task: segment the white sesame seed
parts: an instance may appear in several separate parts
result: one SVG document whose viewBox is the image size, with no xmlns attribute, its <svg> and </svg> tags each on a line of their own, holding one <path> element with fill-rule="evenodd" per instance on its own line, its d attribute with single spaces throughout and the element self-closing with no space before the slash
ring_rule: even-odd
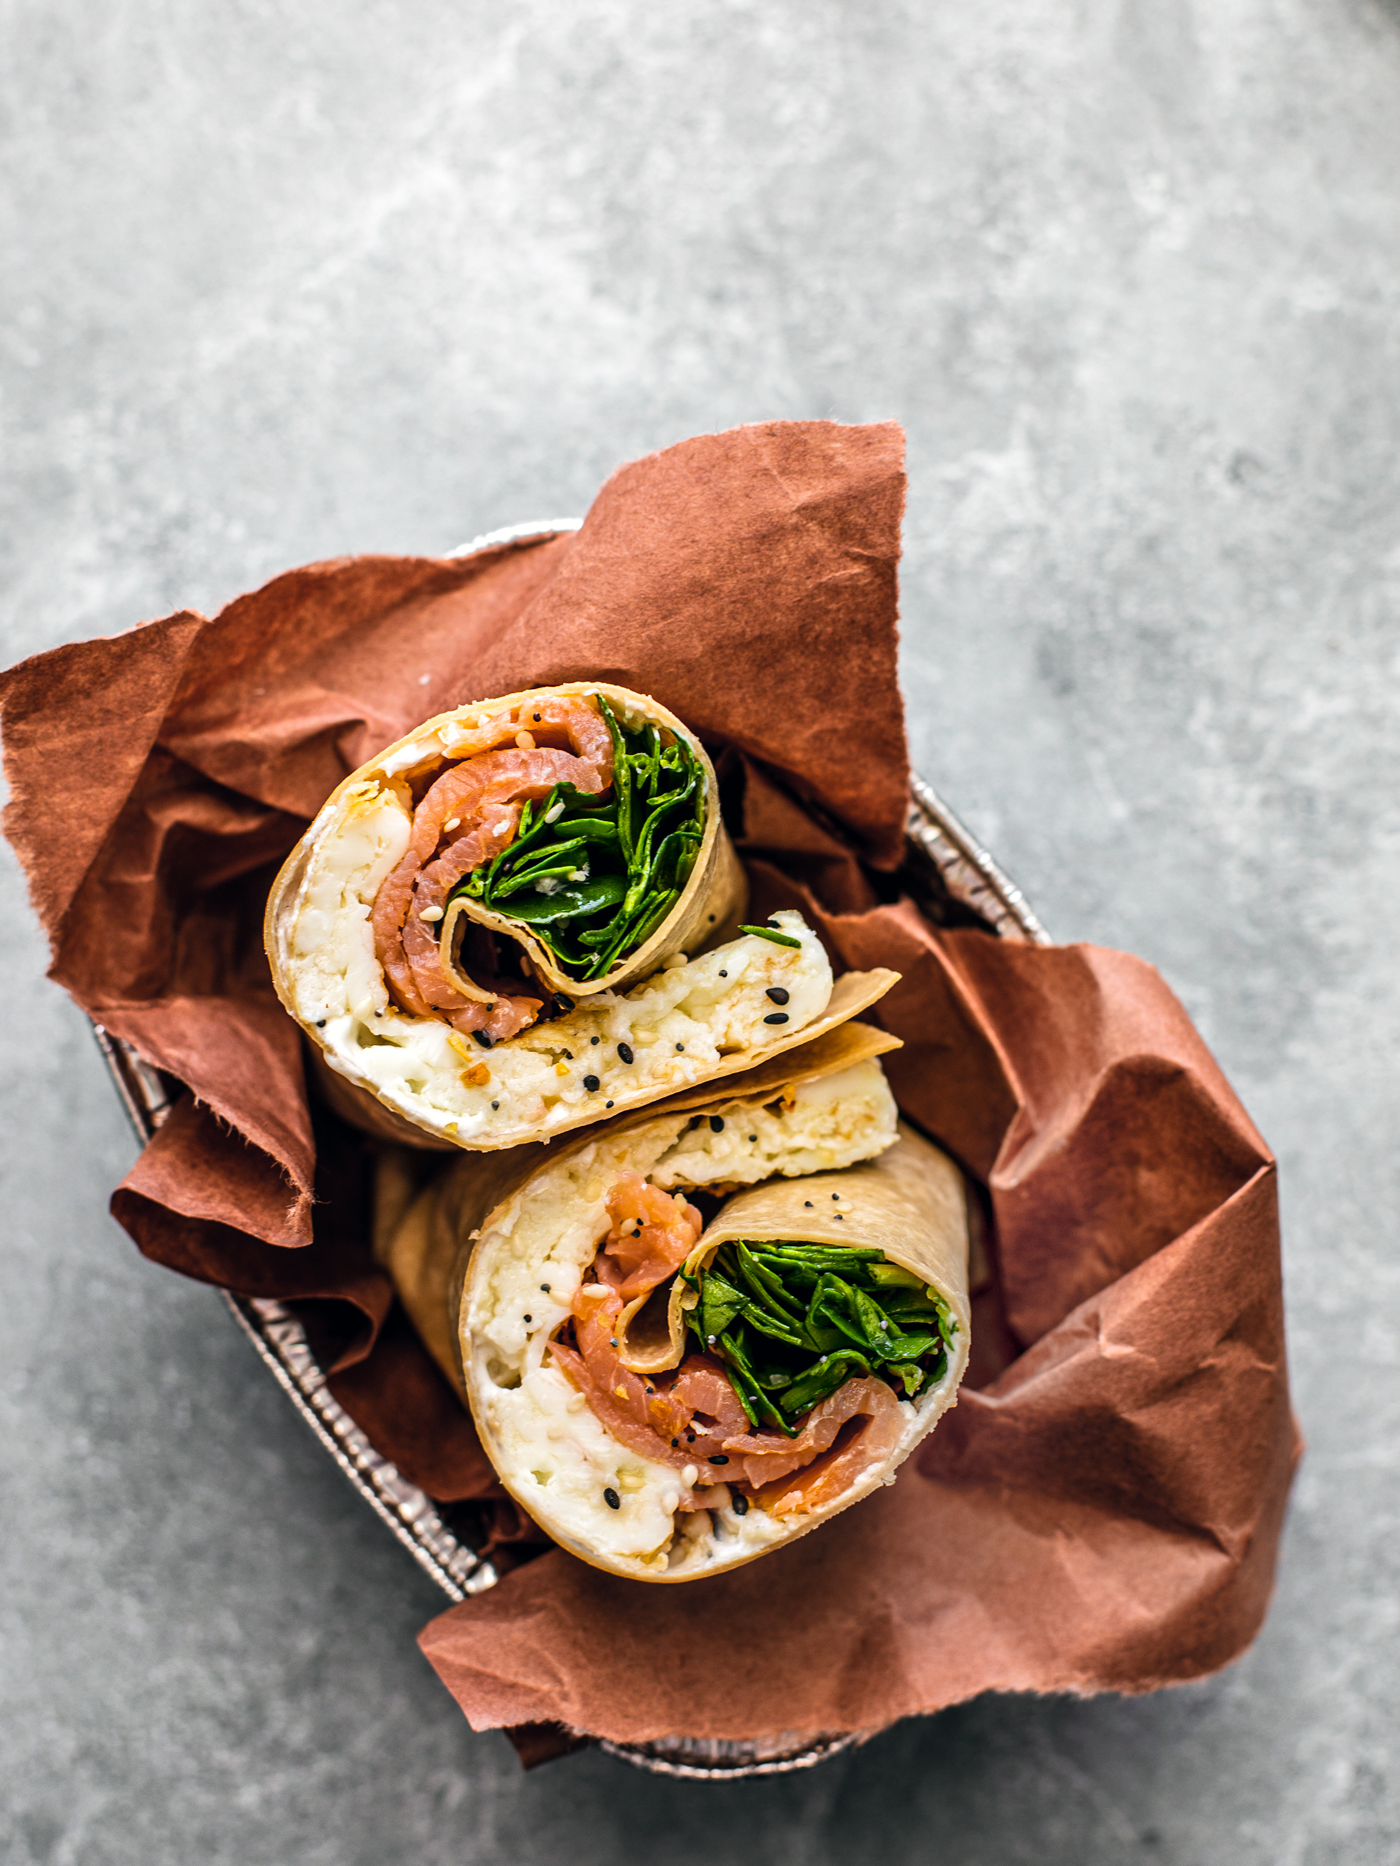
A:
<svg viewBox="0 0 1400 1866">
<path fill-rule="evenodd" d="M 545 824 L 553 824 L 565 811 L 565 802 L 561 799 L 554 804 L 545 814 L 544 819 Z"/>
<path fill-rule="evenodd" d="M 419 915 L 420 920 L 424 922 L 434 922 L 442 919 L 444 915 L 444 909 L 439 906 L 431 906 L 422 910 Z"/>
</svg>

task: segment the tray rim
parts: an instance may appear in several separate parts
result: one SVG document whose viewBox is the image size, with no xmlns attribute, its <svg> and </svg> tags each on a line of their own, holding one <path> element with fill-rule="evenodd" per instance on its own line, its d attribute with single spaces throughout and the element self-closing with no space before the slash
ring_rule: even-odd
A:
<svg viewBox="0 0 1400 1866">
<path fill-rule="evenodd" d="M 332 1394 L 298 1317 L 279 1300 L 246 1297 L 222 1288 L 219 1292 L 236 1323 L 316 1438 L 376 1515 L 451 1600 L 458 1603 L 498 1583 L 496 1569 L 447 1527 L 436 1502 L 383 1458 Z M 998 937 L 1042 946 L 1052 941 L 1020 889 L 930 784 L 911 772 L 906 841 L 931 864 L 948 895 L 981 918 Z M 868 1740 L 875 1732 L 857 1731 L 802 1738 L 787 1734 L 765 1741 L 672 1737 L 633 1745 L 596 1738 L 602 1752 L 658 1775 L 711 1780 L 777 1775 L 807 1769 Z M 142 1146 L 150 1141 L 173 1107 L 165 1082 L 128 1042 L 109 1033 L 96 1018 L 89 1020 L 119 1098 Z M 580 528 L 581 518 L 565 518 L 498 527 L 443 555 L 457 559 L 500 545 L 541 542 Z"/>
</svg>

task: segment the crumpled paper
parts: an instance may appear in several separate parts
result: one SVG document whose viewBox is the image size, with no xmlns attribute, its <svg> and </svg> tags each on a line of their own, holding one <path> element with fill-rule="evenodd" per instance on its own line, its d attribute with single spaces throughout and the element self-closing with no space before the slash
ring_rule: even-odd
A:
<svg viewBox="0 0 1400 1866">
<path fill-rule="evenodd" d="M 899 428 L 794 422 L 703 437 L 626 466 L 607 482 L 578 535 L 494 548 L 465 561 L 360 557 L 290 572 L 208 620 L 190 612 L 31 659 L 0 678 L 10 802 L 6 822 L 54 949 L 51 973 L 85 1009 L 185 1087 L 172 1114 L 114 1196 L 113 1211 L 147 1254 L 193 1276 L 297 1306 L 337 1397 L 383 1453 L 435 1498 L 494 1500 L 499 1585 L 438 1617 L 422 1646 L 475 1726 L 531 1726 L 524 1749 L 547 1755 L 550 1725 L 631 1742 L 672 1734 L 740 1739 L 870 1729 L 991 1689 L 1140 1691 L 1213 1670 L 1243 1650 L 1264 1616 L 1297 1440 L 1287 1400 L 1274 1168 L 1268 1151 L 1163 981 L 1139 960 L 1089 947 L 1039 948 L 927 925 L 898 880 L 909 777 L 896 668 L 896 578 L 903 485 Z M 547 1549 L 502 1499 L 467 1416 L 410 1329 L 369 1249 L 372 1145 L 308 1097 L 298 1033 L 274 998 L 260 942 L 261 905 L 274 872 L 326 795 L 350 771 L 433 712 L 529 685 L 594 676 L 648 691 L 687 720 L 720 758 L 727 814 L 755 886 L 755 912 L 801 906 L 841 967 L 892 966 L 904 975 L 877 1014 L 907 1045 L 886 1063 L 903 1111 L 958 1158 L 985 1196 L 989 1269 L 974 1300 L 974 1363 L 961 1400 L 890 1489 L 759 1564 L 685 1588 L 630 1584 Z"/>
</svg>

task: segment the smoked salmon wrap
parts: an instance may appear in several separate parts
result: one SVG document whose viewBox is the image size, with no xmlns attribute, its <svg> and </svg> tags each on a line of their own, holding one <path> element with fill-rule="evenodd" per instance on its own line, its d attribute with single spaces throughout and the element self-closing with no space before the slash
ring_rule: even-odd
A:
<svg viewBox="0 0 1400 1866">
<path fill-rule="evenodd" d="M 591 1564 L 643 1582 L 684 1582 L 731 1569 L 803 1535 L 887 1481 L 954 1400 L 969 1356 L 969 1203 L 961 1172 L 943 1153 L 900 1122 L 878 1057 L 898 1041 L 861 1024 L 848 1024 L 718 1090 L 697 1091 L 563 1145 L 458 1161 L 381 1233 L 378 1250 L 424 1340 L 470 1406 L 485 1448 L 505 1488 L 557 1543 Z"/>
<path fill-rule="evenodd" d="M 835 990 L 827 955 L 797 914 L 780 914 L 763 927 L 741 928 L 746 881 L 722 822 L 714 767 L 696 735 L 653 699 L 604 682 L 580 682 L 505 696 L 434 717 L 351 775 L 335 790 L 281 870 L 269 896 L 264 937 L 278 996 L 316 1046 L 323 1086 L 339 1112 L 383 1135 L 478 1150 L 507 1148 L 610 1117 L 785 1050 L 874 1002 L 896 974 L 848 974 Z"/>
</svg>

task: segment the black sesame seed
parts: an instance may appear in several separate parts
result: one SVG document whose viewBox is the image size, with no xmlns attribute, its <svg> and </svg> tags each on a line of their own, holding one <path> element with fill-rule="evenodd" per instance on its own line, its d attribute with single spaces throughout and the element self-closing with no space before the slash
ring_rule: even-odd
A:
<svg viewBox="0 0 1400 1866">
<path fill-rule="evenodd" d="M 720 1453 L 711 1455 L 708 1461 L 712 1464 L 717 1465 L 726 1465 L 730 1461 L 727 1454 Z"/>
<path fill-rule="evenodd" d="M 532 1322 L 532 1315 L 527 1313 L 523 1318 L 527 1324 Z"/>
<path fill-rule="evenodd" d="M 595 1035 L 590 1039 L 590 1043 L 595 1046 L 600 1043 L 600 1038 Z"/>
<path fill-rule="evenodd" d="M 604 1501 L 612 1510 L 620 1510 L 620 1499 L 617 1491 L 610 1487 L 606 1487 L 603 1492 Z"/>
<path fill-rule="evenodd" d="M 756 1144 L 758 1136 L 750 1134 L 748 1138 L 750 1144 Z"/>
<path fill-rule="evenodd" d="M 550 1293 L 551 1286 L 547 1284 L 541 1284 L 539 1287 L 543 1293 Z"/>
<path fill-rule="evenodd" d="M 790 994 L 787 989 L 779 986 L 767 988 L 766 994 L 772 1002 L 778 1005 L 785 1005 L 789 1002 Z"/>
<path fill-rule="evenodd" d="M 679 1444 L 679 1439 L 673 1437 L 671 1444 L 673 1448 L 678 1448 Z"/>
<path fill-rule="evenodd" d="M 840 1193 L 834 1192 L 830 1195 L 833 1202 L 839 1201 L 840 1197 Z"/>
<path fill-rule="evenodd" d="M 316 1020 L 316 1027 L 319 1029 L 325 1027 L 327 1019 Z"/>
<path fill-rule="evenodd" d="M 722 978 L 727 978 L 728 976 L 727 970 L 719 970 L 718 976 Z"/>
<path fill-rule="evenodd" d="M 709 923 L 713 924 L 717 917 L 715 914 L 710 914 L 708 917 Z"/>
<path fill-rule="evenodd" d="M 573 1053 L 566 1048 L 563 1051 L 564 1058 L 570 1061 L 574 1060 Z"/>
<path fill-rule="evenodd" d="M 605 1104 L 605 1108 L 611 1108 L 615 1105 L 613 1100 L 608 1100 Z"/>
<path fill-rule="evenodd" d="M 537 712 L 533 714 L 533 723 L 541 723 L 542 715 Z"/>
<path fill-rule="evenodd" d="M 844 1214 L 838 1212 L 835 1216 L 837 1221 L 843 1221 Z"/>
<path fill-rule="evenodd" d="M 687 1430 L 686 1435 L 688 1442 L 692 1444 L 696 1442 L 696 1433 L 692 1430 Z"/>
<path fill-rule="evenodd" d="M 781 1025 L 786 1024 L 789 1020 L 788 1014 L 783 1012 L 777 1012 L 765 1016 L 763 1020 L 767 1025 Z"/>
<path fill-rule="evenodd" d="M 624 1064 L 631 1065 L 634 1061 L 634 1053 L 630 1045 L 621 1041 L 617 1046 L 617 1054 Z"/>
<path fill-rule="evenodd" d="M 583 1086 L 590 1092 L 596 1092 L 600 1087 L 600 1080 L 596 1075 L 590 1074 L 583 1077 Z"/>
<path fill-rule="evenodd" d="M 709 1124 L 712 1132 L 719 1133 L 724 1130 L 725 1123 L 722 1117 L 712 1115 L 709 1119 Z"/>
<path fill-rule="evenodd" d="M 557 1015 L 565 1015 L 572 1011 L 574 1007 L 573 1001 L 563 994 L 555 993 L 553 1001 Z"/>
<path fill-rule="evenodd" d="M 811 1209 L 813 1205 L 813 1201 L 808 1200 L 803 1202 L 806 1208 Z"/>
<path fill-rule="evenodd" d="M 742 1517 L 746 1514 L 749 1508 L 749 1500 L 739 1493 L 733 1497 L 732 1501 L 735 1514 Z"/>
<path fill-rule="evenodd" d="M 611 1338 L 610 1345 L 615 1348 L 619 1345 L 617 1338 Z"/>
<path fill-rule="evenodd" d="M 472 1032 L 472 1036 L 478 1045 L 489 1051 L 492 1047 L 492 1038 L 483 1030 L 479 1029 Z"/>
<path fill-rule="evenodd" d="M 493 1101 L 491 1105 L 493 1110 L 499 1110 L 500 1105 L 499 1101 Z"/>
<path fill-rule="evenodd" d="M 677 1052 L 683 1052 L 685 1046 L 681 1043 L 677 1041 L 675 1048 Z"/>
</svg>

